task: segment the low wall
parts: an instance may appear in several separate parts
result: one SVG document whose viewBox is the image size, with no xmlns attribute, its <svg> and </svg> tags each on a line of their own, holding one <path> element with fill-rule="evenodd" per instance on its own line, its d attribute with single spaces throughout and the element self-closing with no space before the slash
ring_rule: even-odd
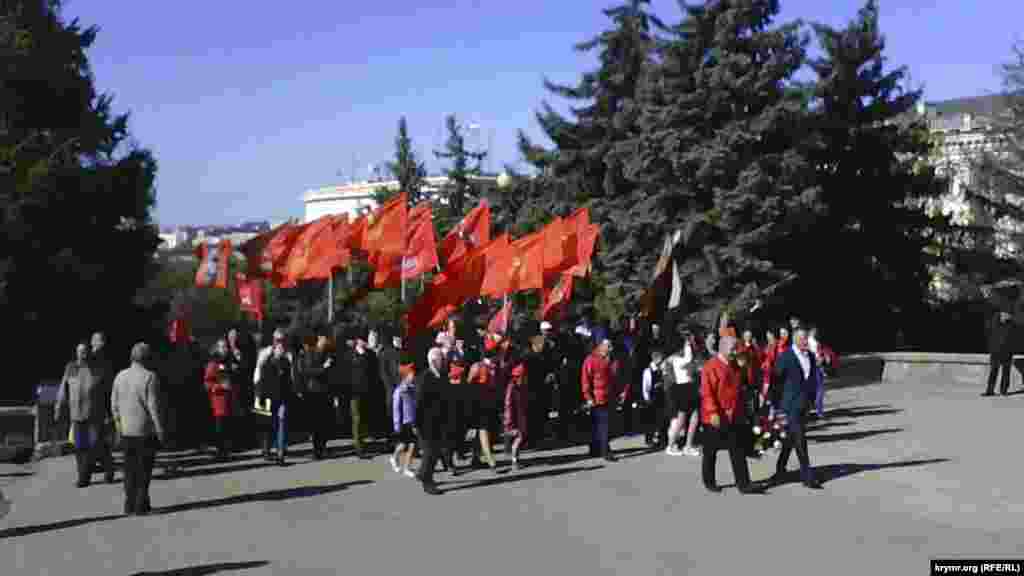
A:
<svg viewBox="0 0 1024 576">
<path fill-rule="evenodd" d="M 877 379 L 882 382 L 913 382 L 940 381 L 983 386 L 987 378 L 989 369 L 989 356 L 985 354 L 969 354 L 914 352 L 890 352 L 882 353 L 851 355 L 840 359 L 841 376 L 844 376 L 848 366 L 855 371 L 865 372 L 864 367 L 870 366 L 869 372 L 877 374 Z M 1024 383 L 1024 355 L 1014 355 L 1013 360 L 1014 368 L 1011 372 L 1011 388 L 1020 388 Z"/>
</svg>

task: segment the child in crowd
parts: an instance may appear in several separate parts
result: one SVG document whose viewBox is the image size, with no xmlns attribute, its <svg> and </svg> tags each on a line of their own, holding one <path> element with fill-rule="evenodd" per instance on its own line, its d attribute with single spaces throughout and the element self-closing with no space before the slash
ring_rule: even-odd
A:
<svg viewBox="0 0 1024 576">
<path fill-rule="evenodd" d="M 392 404 L 394 430 L 399 439 L 394 452 L 390 459 L 391 466 L 396 473 L 400 473 L 409 478 L 415 478 L 415 473 L 410 470 L 410 466 L 415 450 L 416 441 L 414 431 L 416 407 L 415 373 L 412 365 L 406 364 L 399 367 L 401 382 L 394 390 Z"/>
</svg>

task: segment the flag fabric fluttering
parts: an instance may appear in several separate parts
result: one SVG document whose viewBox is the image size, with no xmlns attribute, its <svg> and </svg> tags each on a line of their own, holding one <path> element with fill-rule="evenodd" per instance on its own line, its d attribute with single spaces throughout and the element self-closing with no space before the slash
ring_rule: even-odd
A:
<svg viewBox="0 0 1024 576">
<path fill-rule="evenodd" d="M 232 252 L 231 240 L 225 239 L 218 242 L 214 241 L 200 244 L 197 248 L 195 253 L 199 260 L 199 265 L 195 277 L 195 287 L 214 287 L 227 289 L 229 264 Z"/>
<path fill-rule="evenodd" d="M 438 250 L 440 258 L 446 263 L 457 259 L 473 248 L 485 245 L 490 242 L 491 222 L 491 210 L 486 200 L 481 200 L 479 204 L 470 211 L 441 241 Z"/>
<path fill-rule="evenodd" d="M 567 273 L 547 276 L 543 292 L 543 303 L 539 315 L 541 320 L 548 320 L 561 319 L 566 315 L 572 296 L 574 284 L 574 276 Z"/>
<path fill-rule="evenodd" d="M 264 316 L 263 308 L 264 304 L 264 289 L 263 280 L 259 278 L 252 278 L 241 273 L 237 273 L 235 278 L 236 294 L 240 309 L 251 314 L 258 320 L 262 320 Z"/>
<path fill-rule="evenodd" d="M 347 214 L 330 217 L 330 225 L 324 228 L 313 241 L 310 250 L 306 267 L 299 280 L 324 280 L 330 278 L 336 269 L 348 266 L 351 262 L 351 251 L 348 246 L 349 235 L 351 230 Z"/>
<path fill-rule="evenodd" d="M 399 286 L 403 279 L 407 280 L 412 279 L 437 268 L 438 264 L 437 249 L 433 226 L 431 203 L 426 201 L 418 204 L 409 210 L 403 253 L 397 254 L 376 253 L 372 257 L 371 264 L 375 267 L 374 278 L 374 287 L 379 288 Z"/>
</svg>

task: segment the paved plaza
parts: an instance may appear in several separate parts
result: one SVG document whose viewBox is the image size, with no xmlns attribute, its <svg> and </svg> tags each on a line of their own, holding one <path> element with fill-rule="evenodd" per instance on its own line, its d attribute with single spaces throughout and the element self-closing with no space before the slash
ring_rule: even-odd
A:
<svg viewBox="0 0 1024 576">
<path fill-rule="evenodd" d="M 164 480 L 159 463 L 151 494 L 156 513 L 148 517 L 121 517 L 122 486 L 98 484 L 83 490 L 75 489 L 71 457 L 47 460 L 28 466 L 0 465 L 0 488 L 13 507 L 0 523 L 2 575 L 251 574 L 463 574 L 496 576 L 534 574 L 927 574 L 929 557 L 1024 557 L 1024 497 L 1017 445 L 1024 395 L 979 399 L 981 387 L 939 382 L 904 382 L 851 386 L 829 392 L 829 419 L 811 426 L 811 459 L 826 487 L 810 492 L 797 482 L 774 488 L 765 495 L 740 495 L 732 487 L 717 495 L 706 493 L 699 481 L 699 459 L 644 452 L 641 439 L 619 439 L 613 446 L 629 453 L 616 464 L 585 458 L 586 447 L 534 455 L 544 462 L 499 476 L 480 470 L 455 479 L 440 473 L 442 496 L 426 496 L 415 481 L 394 474 L 382 456 L 368 462 L 345 457 L 319 462 L 300 456 L 287 468 L 267 467 L 254 451 L 226 464 L 189 466 L 181 476 Z M 754 480 L 771 475 L 774 454 L 750 464 Z M 726 454 L 719 455 L 719 482 L 732 483 Z"/>
</svg>

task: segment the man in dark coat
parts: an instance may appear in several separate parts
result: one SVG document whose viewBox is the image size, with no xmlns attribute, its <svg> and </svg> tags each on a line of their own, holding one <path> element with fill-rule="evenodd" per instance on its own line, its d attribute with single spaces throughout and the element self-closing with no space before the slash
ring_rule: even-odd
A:
<svg viewBox="0 0 1024 576">
<path fill-rule="evenodd" d="M 434 495 L 441 494 L 433 480 L 434 469 L 442 453 L 447 437 L 449 414 L 449 392 L 450 384 L 447 375 L 443 373 L 444 355 L 440 348 L 432 348 L 428 354 L 428 369 L 420 374 L 416 389 L 417 400 L 416 407 L 416 429 L 423 455 L 421 466 L 418 476 L 426 493 Z"/>
<path fill-rule="evenodd" d="M 988 344 L 990 359 L 990 367 L 986 389 L 982 396 L 993 396 L 997 375 L 1001 376 L 1000 383 L 1000 393 L 1004 396 L 1008 394 L 1011 374 L 1011 363 L 1013 351 L 1013 337 L 1014 329 L 1013 315 L 1005 310 L 1000 310 L 989 320 L 989 340 Z"/>
<path fill-rule="evenodd" d="M 782 483 L 790 454 L 795 448 L 800 464 L 800 473 L 803 484 L 812 489 L 820 489 L 822 485 L 812 476 L 810 465 L 805 429 L 806 402 L 816 391 L 815 373 L 817 368 L 815 358 L 808 348 L 806 329 L 798 328 L 793 333 L 793 345 L 781 353 L 776 361 L 774 371 L 783 387 L 782 410 L 786 417 L 786 428 L 787 434 L 777 461 L 775 474 L 769 481 L 774 484 Z"/>
<path fill-rule="evenodd" d="M 350 396 L 349 400 L 352 425 L 353 442 L 357 455 L 361 458 L 367 458 L 364 442 L 367 432 L 367 417 L 375 413 L 374 409 L 381 400 L 380 383 L 377 356 L 368 346 L 364 335 L 360 334 L 356 339 L 354 348 L 350 354 L 348 363 L 350 370 Z"/>
<path fill-rule="evenodd" d="M 318 460 L 325 458 L 330 425 L 333 421 L 333 414 L 331 407 L 329 374 L 335 361 L 327 348 L 328 340 L 324 330 L 317 330 L 315 346 L 309 346 L 307 342 L 305 352 L 299 361 L 301 385 L 298 389 L 302 391 L 305 408 L 305 417 L 312 433 L 313 451 L 313 459 Z"/>
<path fill-rule="evenodd" d="M 90 364 L 93 370 L 98 391 L 104 398 L 103 414 L 106 414 L 101 428 L 102 432 L 95 449 L 98 456 L 98 461 L 104 463 L 104 481 L 112 484 L 114 477 L 112 458 L 112 447 L 118 441 L 111 416 L 112 412 L 110 397 L 115 376 L 114 365 L 107 352 L 105 333 L 97 332 L 91 336 L 91 357 Z"/>
</svg>

